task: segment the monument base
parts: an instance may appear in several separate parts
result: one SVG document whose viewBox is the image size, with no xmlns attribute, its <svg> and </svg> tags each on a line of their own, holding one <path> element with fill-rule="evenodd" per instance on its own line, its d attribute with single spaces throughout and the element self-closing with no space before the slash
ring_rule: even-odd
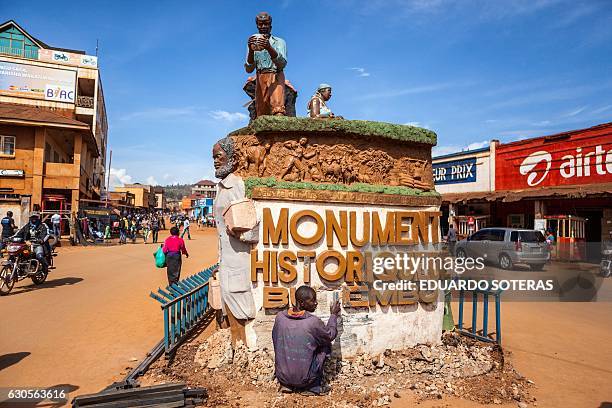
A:
<svg viewBox="0 0 612 408">
<path fill-rule="evenodd" d="M 273 350 L 271 334 L 276 314 L 291 304 L 295 288 L 306 283 L 316 290 L 318 305 L 315 314 L 326 322 L 330 315 L 330 306 L 336 298 L 342 301 L 342 316 L 338 321 L 338 335 L 333 347 L 333 354 L 348 358 L 362 353 L 379 354 L 388 349 L 399 350 L 419 344 L 440 344 L 444 309 L 444 298 L 442 292 L 403 292 L 399 290 L 374 290 L 373 280 L 399 281 L 399 277 L 366 273 L 372 262 L 364 262 L 358 279 L 347 281 L 351 253 L 369 254 L 410 252 L 433 256 L 440 255 L 436 245 L 419 243 L 412 245 L 374 245 L 370 242 L 360 246 L 355 246 L 353 240 L 372 241 L 373 227 L 378 221 L 384 226 L 395 226 L 395 222 L 387 224 L 388 220 L 400 214 L 428 214 L 437 212 L 438 206 L 377 205 L 353 203 L 310 203 L 301 201 L 254 199 L 258 218 L 262 220 L 259 243 L 251 254 L 251 266 L 252 288 L 257 314 L 249 329 L 253 343 L 248 346 Z M 290 238 L 293 234 L 302 238 L 315 237 L 322 227 L 326 231 L 322 239 L 311 245 L 303 245 Z M 344 246 L 330 226 L 331 220 L 339 220 L 338 226 L 346 228 L 347 241 Z M 295 254 L 297 259 L 292 264 L 295 271 L 292 276 L 282 271 L 288 267 L 280 261 L 283 256 L 290 258 L 290 254 Z M 437 237 L 437 228 L 429 223 L 424 234 L 432 238 Z M 266 236 L 273 235 L 277 231 L 279 242 L 265 241 Z M 321 255 L 335 251 L 336 255 L 322 262 Z M 293 231 L 283 244 L 283 230 Z M 311 251 L 312 259 L 304 259 L 303 253 Z M 293 219 L 306 211 L 311 215 Z M 344 272 L 337 272 L 344 261 Z M 357 291 L 348 290 L 357 286 L 361 289 Z M 409 235 L 416 224 L 407 229 Z M 342 222 L 344 213 L 346 222 Z"/>
</svg>

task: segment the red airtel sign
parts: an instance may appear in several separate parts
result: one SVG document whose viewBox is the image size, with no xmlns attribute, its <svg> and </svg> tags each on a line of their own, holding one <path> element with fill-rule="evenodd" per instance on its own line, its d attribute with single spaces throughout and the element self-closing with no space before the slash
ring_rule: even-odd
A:
<svg viewBox="0 0 612 408">
<path fill-rule="evenodd" d="M 496 171 L 495 190 L 535 189 L 541 187 L 546 187 L 564 185 L 579 185 L 612 182 L 612 122 L 591 128 L 506 144 L 496 146 L 495 167 Z"/>
</svg>

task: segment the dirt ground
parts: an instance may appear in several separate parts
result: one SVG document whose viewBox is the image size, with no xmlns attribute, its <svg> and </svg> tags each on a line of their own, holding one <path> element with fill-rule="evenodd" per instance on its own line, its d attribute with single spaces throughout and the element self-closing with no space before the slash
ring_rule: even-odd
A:
<svg viewBox="0 0 612 408">
<path fill-rule="evenodd" d="M 130 367 L 134 367 L 161 338 L 161 315 L 158 304 L 147 295 L 150 291 L 165 285 L 165 270 L 154 268 L 152 254 L 155 246 L 139 244 L 110 247 L 66 247 L 60 249 L 56 269 L 43 286 L 35 287 L 28 281 L 20 282 L 10 296 L 0 298 L 0 308 L 3 317 L 0 332 L 0 386 L 43 387 L 66 384 L 73 390 L 72 396 L 99 391 L 112 382 L 121 379 Z M 560 302 L 505 302 L 502 306 L 503 343 L 505 354 L 519 373 L 534 382 L 530 394 L 535 397 L 537 407 L 604 407 L 612 401 L 612 302 L 580 303 Z M 216 261 L 216 238 L 214 230 L 194 231 L 192 241 L 186 242 L 192 256 L 183 263 L 183 276 L 194 273 Z M 413 391 L 406 388 L 391 400 L 391 407 L 478 407 L 482 404 L 447 396 L 419 403 Z M 261 392 L 255 389 L 243 396 L 257 407 Z M 612 291 L 612 282 L 609 278 L 600 290 Z M 516 402 L 499 405 L 513 407 Z"/>
<path fill-rule="evenodd" d="M 135 244 L 106 247 L 61 247 L 56 262 L 57 269 L 51 272 L 47 282 L 35 287 L 29 279 L 19 282 L 9 296 L 0 298 L 1 321 L 0 326 L 0 386 L 45 387 L 64 384 L 74 391 L 71 396 L 99 391 L 114 381 L 120 380 L 127 367 L 134 367 L 163 336 L 162 317 L 158 302 L 149 297 L 149 292 L 167 284 L 165 269 L 155 269 L 152 253 L 156 250 L 156 246 L 139 241 Z M 216 262 L 217 257 L 215 229 L 199 230 L 194 225 L 191 240 L 186 243 L 191 258 L 183 260 L 182 277 L 192 274 Z M 168 236 L 168 231 L 160 231 L 160 240 Z"/>
</svg>

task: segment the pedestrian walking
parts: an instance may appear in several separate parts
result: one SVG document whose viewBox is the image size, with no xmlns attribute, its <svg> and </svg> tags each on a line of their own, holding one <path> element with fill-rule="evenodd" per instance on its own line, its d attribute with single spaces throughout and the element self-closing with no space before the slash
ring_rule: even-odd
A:
<svg viewBox="0 0 612 408">
<path fill-rule="evenodd" d="M 457 240 L 457 236 L 456 231 L 454 228 L 454 224 L 450 223 L 449 230 L 447 236 L 447 243 L 450 255 L 455 257 L 455 248 Z"/>
<path fill-rule="evenodd" d="M 143 240 L 146 245 L 150 234 L 150 222 L 147 216 L 142 220 L 141 227 L 142 225 Z"/>
<path fill-rule="evenodd" d="M 151 228 L 153 243 L 157 243 L 158 242 L 159 228 L 160 225 L 159 220 L 157 216 L 154 216 L 151 221 Z"/>
<path fill-rule="evenodd" d="M 53 231 L 54 236 L 58 239 L 60 238 L 61 233 L 60 229 L 61 221 L 61 216 L 57 213 L 56 213 L 51 216 L 51 220 Z"/>
<path fill-rule="evenodd" d="M 127 235 L 128 221 L 126 217 L 122 217 L 119 222 L 119 233 L 120 235 L 119 240 L 119 244 L 126 244 L 127 239 Z"/>
<path fill-rule="evenodd" d="M 130 237 L 132 241 L 132 243 L 135 243 L 136 241 L 138 226 L 137 222 L 136 217 L 133 217 L 131 221 L 130 232 Z"/>
<path fill-rule="evenodd" d="M 189 256 L 183 239 L 179 235 L 179 229 L 173 226 L 170 230 L 171 235 L 164 242 L 163 247 L 163 251 L 166 256 L 167 273 L 168 283 L 169 285 L 179 282 L 182 264 L 182 253 L 188 258 Z"/>
<path fill-rule="evenodd" d="M 13 211 L 7 211 L 7 215 L 1 221 L 2 229 L 1 236 L 2 240 L 0 244 L 0 248 L 3 249 L 5 246 L 5 241 L 14 234 L 17 228 L 14 221 L 13 216 Z"/>
<path fill-rule="evenodd" d="M 185 219 L 183 222 L 183 231 L 181 237 L 182 238 L 187 234 L 189 240 L 191 240 L 190 231 L 190 223 L 189 218 L 185 218 Z"/>
</svg>

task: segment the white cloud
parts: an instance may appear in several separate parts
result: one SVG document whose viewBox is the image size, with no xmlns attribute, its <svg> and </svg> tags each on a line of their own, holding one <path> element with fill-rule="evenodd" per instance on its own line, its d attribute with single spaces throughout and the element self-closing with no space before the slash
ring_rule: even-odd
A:
<svg viewBox="0 0 612 408">
<path fill-rule="evenodd" d="M 573 117 L 581 113 L 587 109 L 587 106 L 582 106 L 564 114 L 563 117 Z"/>
<path fill-rule="evenodd" d="M 417 94 L 434 92 L 444 90 L 458 86 L 467 86 L 471 84 L 467 83 L 437 83 L 401 89 L 397 89 L 385 91 L 377 93 L 366 94 L 353 99 L 359 101 L 375 99 L 388 98 L 412 94 Z"/>
<path fill-rule="evenodd" d="M 479 142 L 475 142 L 467 145 L 466 150 L 474 150 L 482 148 L 489 146 L 489 141 L 483 141 Z"/>
<path fill-rule="evenodd" d="M 215 110 L 208 113 L 213 119 L 231 122 L 239 121 L 248 119 L 248 116 L 246 114 L 239 112 L 230 112 L 222 110 Z"/>
<path fill-rule="evenodd" d="M 153 177 L 155 176 L 148 176 L 146 180 L 146 184 L 149 185 L 154 186 L 159 185 L 158 181 Z"/>
<path fill-rule="evenodd" d="M 431 130 L 428 124 L 422 124 L 421 122 L 415 121 L 411 121 L 413 122 L 408 122 L 404 123 L 404 125 L 409 126 L 421 127 L 422 128 L 429 129 Z"/>
<path fill-rule="evenodd" d="M 483 141 L 479 142 L 474 142 L 469 144 L 465 146 L 454 145 L 440 146 L 435 146 L 432 150 L 432 156 L 434 157 L 441 156 L 453 153 L 455 153 L 483 148 L 489 146 L 490 141 Z"/>
<path fill-rule="evenodd" d="M 112 190 L 116 187 L 120 187 L 126 184 L 132 184 L 132 176 L 128 175 L 126 169 L 122 169 L 110 168 L 110 189 Z"/>
<path fill-rule="evenodd" d="M 368 73 L 365 68 L 361 67 L 353 67 L 349 69 L 356 71 L 358 77 L 368 77 L 372 74 Z"/>
<path fill-rule="evenodd" d="M 592 112 L 593 114 L 597 114 L 602 113 L 612 108 L 612 105 L 608 105 L 597 109 Z"/>
</svg>

